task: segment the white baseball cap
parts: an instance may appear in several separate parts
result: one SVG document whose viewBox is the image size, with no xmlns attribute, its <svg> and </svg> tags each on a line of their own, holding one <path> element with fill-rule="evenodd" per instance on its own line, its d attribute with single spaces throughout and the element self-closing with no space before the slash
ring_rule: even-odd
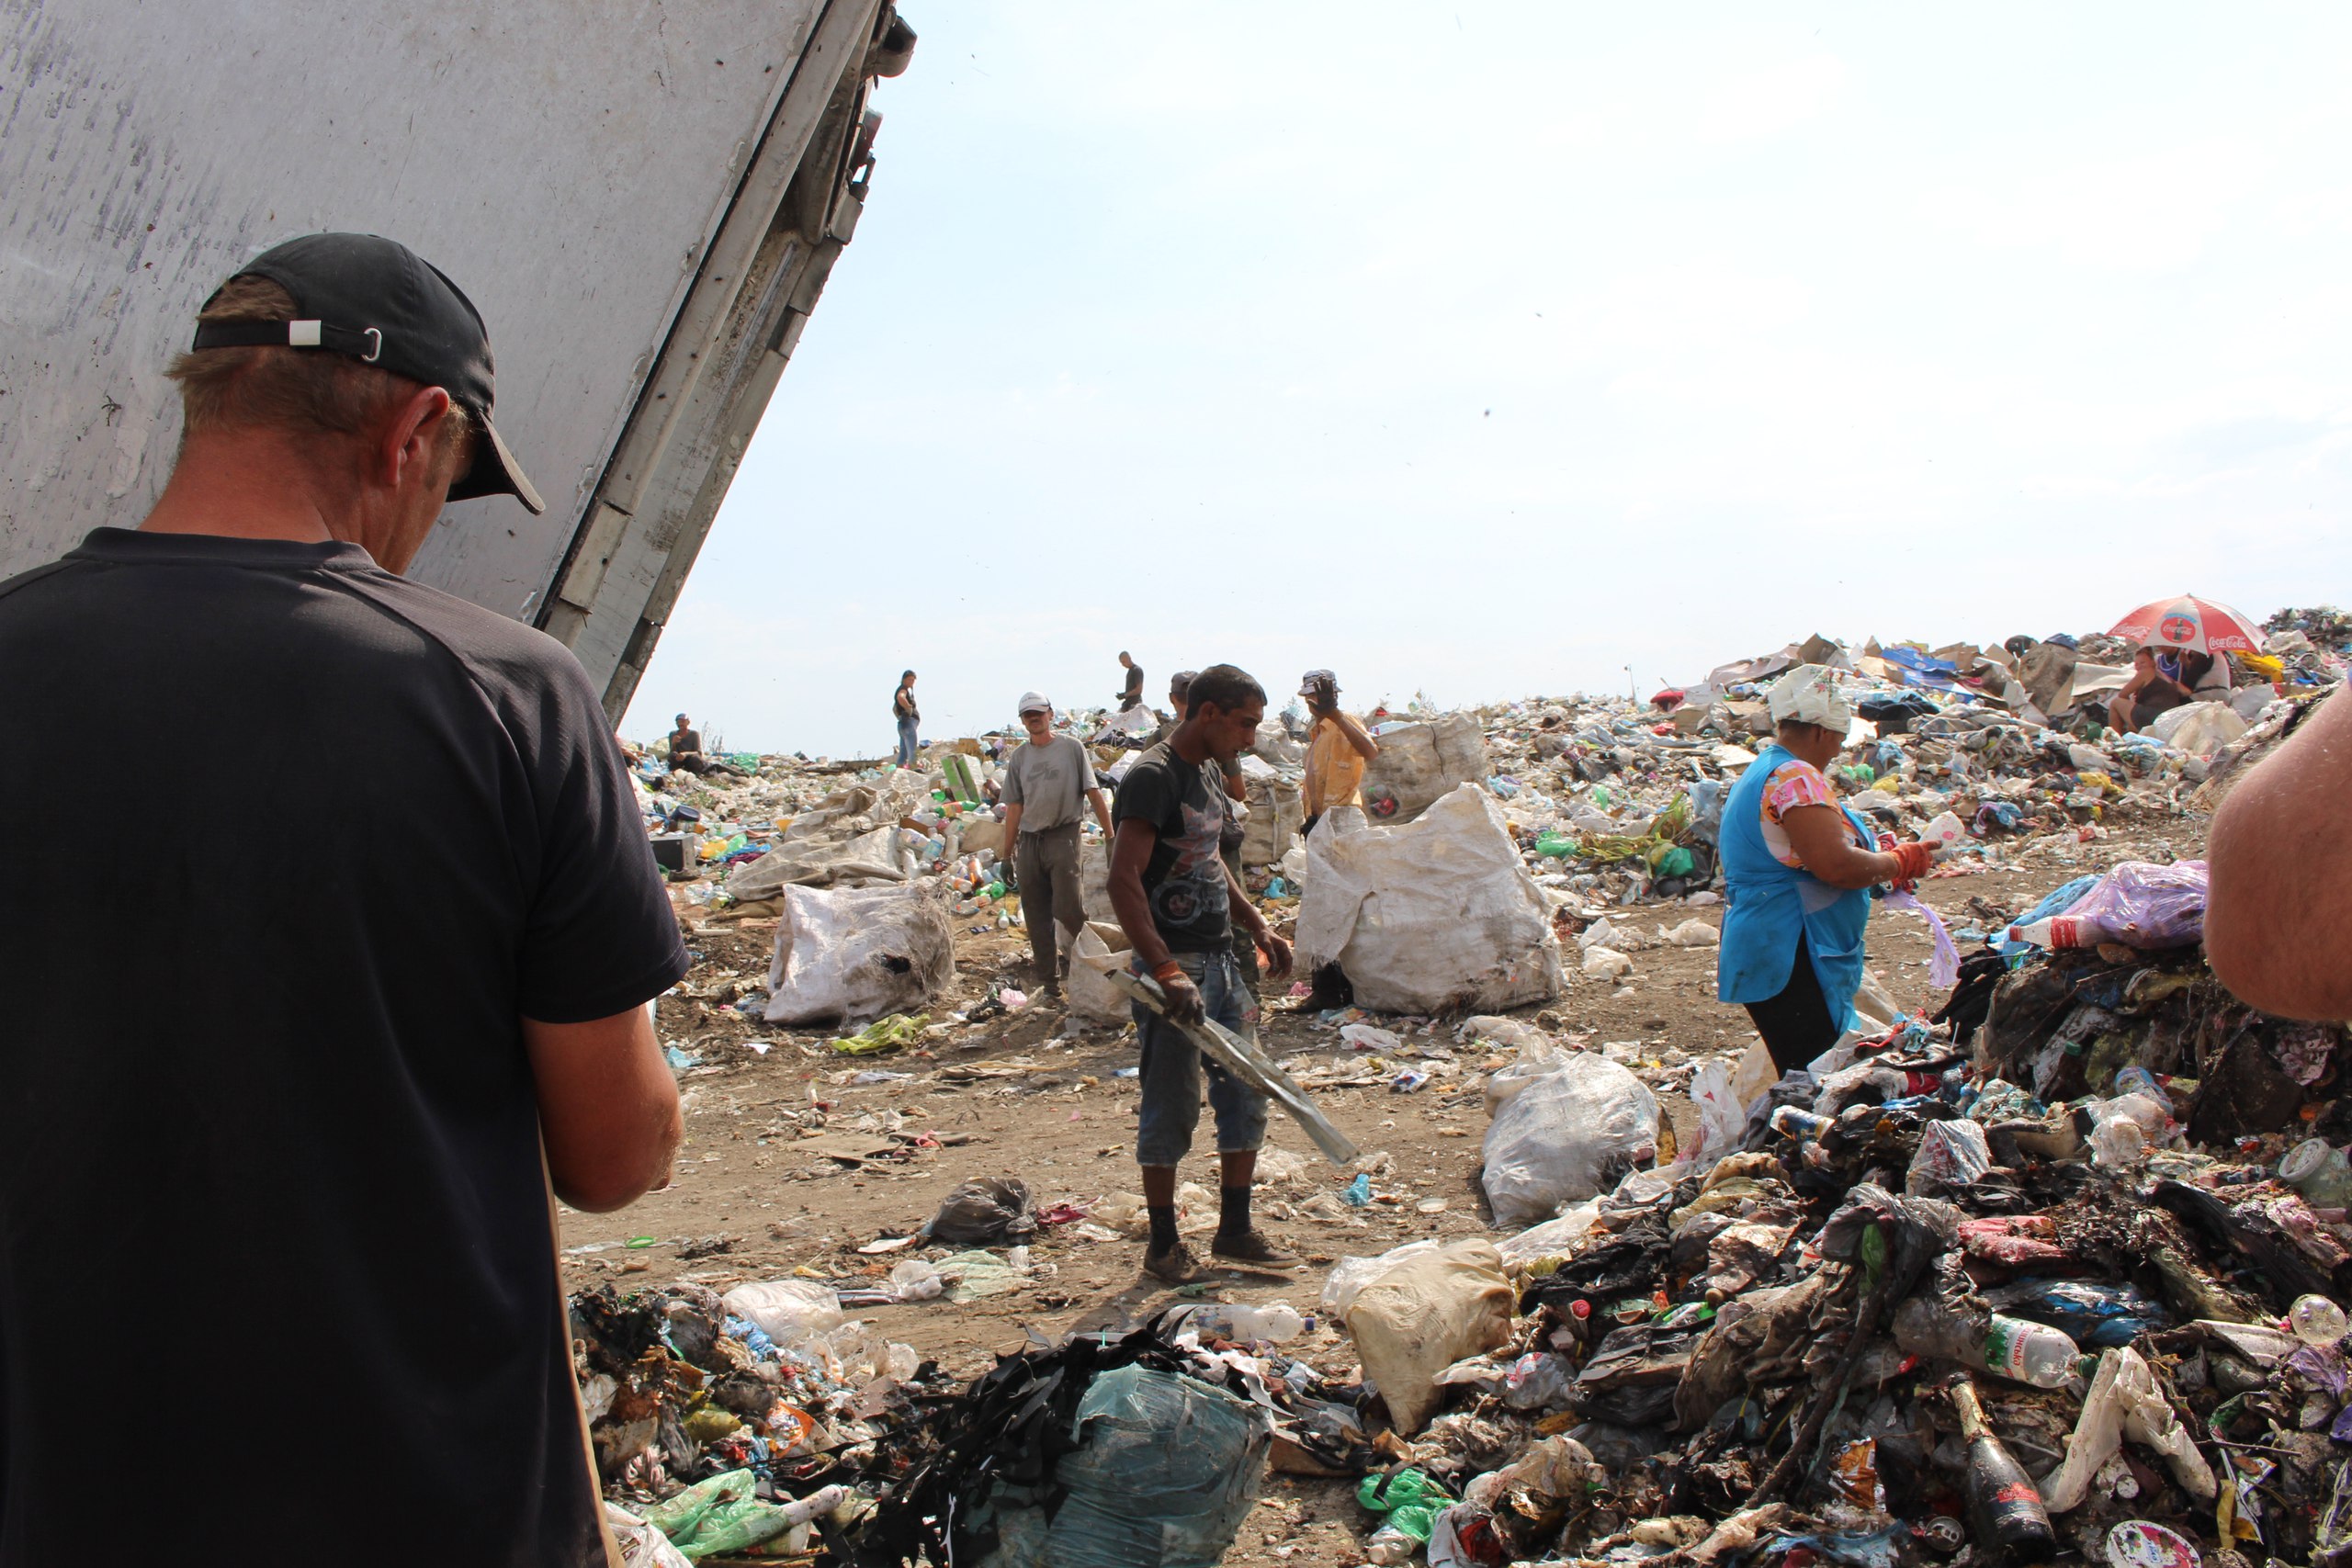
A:
<svg viewBox="0 0 2352 1568">
<path fill-rule="evenodd" d="M 1016 707 L 1017 714 L 1024 716 L 1034 711 L 1050 711 L 1053 705 L 1048 698 L 1036 691 L 1028 691 L 1020 697 Z"/>
</svg>

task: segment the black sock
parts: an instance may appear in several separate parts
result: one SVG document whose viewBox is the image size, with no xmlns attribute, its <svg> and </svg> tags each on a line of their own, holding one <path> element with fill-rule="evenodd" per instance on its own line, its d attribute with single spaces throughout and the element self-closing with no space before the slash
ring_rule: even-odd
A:
<svg viewBox="0 0 2352 1568">
<path fill-rule="evenodd" d="M 1175 1206 L 1148 1206 L 1147 1211 L 1149 1224 L 1149 1251 L 1156 1255 L 1170 1251 L 1179 1244 Z"/>
<path fill-rule="evenodd" d="M 1220 1237 L 1237 1239 L 1247 1235 L 1251 1228 L 1250 1213 L 1251 1186 L 1245 1185 L 1240 1187 L 1225 1186 L 1220 1188 L 1220 1221 L 1217 1233 Z"/>
</svg>

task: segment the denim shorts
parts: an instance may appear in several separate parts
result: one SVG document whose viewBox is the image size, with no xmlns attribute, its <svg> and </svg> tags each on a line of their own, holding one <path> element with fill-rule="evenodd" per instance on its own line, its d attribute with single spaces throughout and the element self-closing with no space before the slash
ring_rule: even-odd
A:
<svg viewBox="0 0 2352 1568">
<path fill-rule="evenodd" d="M 1204 1059 L 1199 1048 L 1174 1025 L 1139 1003 L 1132 1006 L 1140 1045 L 1139 1083 L 1141 1091 L 1136 1151 L 1139 1166 L 1173 1168 L 1189 1150 L 1200 1115 L 1204 1073 L 1221 1153 L 1256 1152 L 1265 1141 L 1268 1099 L 1233 1077 L 1219 1064 Z M 1171 954 L 1202 991 L 1206 1017 L 1254 1042 L 1259 1006 L 1228 951 Z"/>
</svg>

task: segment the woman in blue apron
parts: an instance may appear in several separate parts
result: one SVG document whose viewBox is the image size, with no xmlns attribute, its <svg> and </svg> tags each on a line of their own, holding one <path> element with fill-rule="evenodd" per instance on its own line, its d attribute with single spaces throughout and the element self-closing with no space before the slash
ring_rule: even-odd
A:
<svg viewBox="0 0 2352 1568">
<path fill-rule="evenodd" d="M 1852 713 L 1826 668 L 1808 665 L 1782 676 L 1769 696 L 1777 736 L 1725 796 L 1720 842 L 1727 900 L 1718 967 L 1719 999 L 1746 1006 L 1777 1067 L 1799 1069 L 1833 1045 L 1849 1026 L 1863 971 L 1864 938 L 1873 885 L 1914 881 L 1928 869 L 1932 847 L 1914 841 L 1880 852 L 1876 836 L 1860 814 L 1839 807 L 1825 771 L 1845 744 Z"/>
</svg>

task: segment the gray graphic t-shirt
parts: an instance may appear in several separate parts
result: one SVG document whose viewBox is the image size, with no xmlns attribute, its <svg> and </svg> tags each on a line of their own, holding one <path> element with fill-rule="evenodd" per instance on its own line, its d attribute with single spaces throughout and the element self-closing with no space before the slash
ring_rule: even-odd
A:
<svg viewBox="0 0 2352 1568">
<path fill-rule="evenodd" d="M 1141 879 L 1159 935 L 1172 952 L 1215 952 L 1229 948 L 1231 939 L 1227 886 L 1219 842 L 1226 814 L 1224 791 L 1201 764 L 1187 763 L 1161 741 L 1139 754 L 1121 783 L 1113 804 L 1114 823 L 1134 818 L 1150 825 L 1159 836 Z"/>
<path fill-rule="evenodd" d="M 1040 831 L 1080 823 L 1085 793 L 1099 786 L 1085 748 L 1074 738 L 1059 735 L 1041 746 L 1032 742 L 1023 744 L 1006 760 L 1002 800 L 1023 807 L 1020 828 L 1023 832 Z"/>
</svg>

